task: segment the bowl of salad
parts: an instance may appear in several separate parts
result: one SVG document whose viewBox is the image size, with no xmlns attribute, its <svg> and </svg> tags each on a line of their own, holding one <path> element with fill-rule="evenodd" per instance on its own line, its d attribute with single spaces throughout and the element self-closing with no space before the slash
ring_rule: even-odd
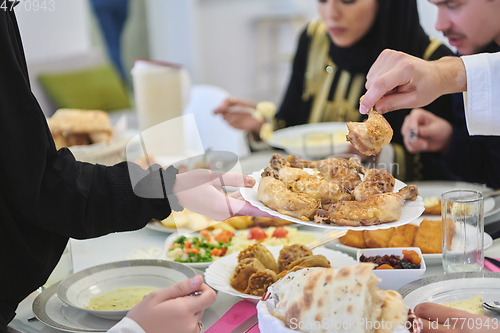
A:
<svg viewBox="0 0 500 333">
<path fill-rule="evenodd" d="M 203 230 L 199 233 L 194 233 L 184 236 L 180 236 L 175 233 L 170 235 L 165 242 L 165 253 L 163 259 L 179 262 L 194 268 L 205 268 L 212 262 L 226 255 L 228 249 L 234 236 L 233 232 L 228 230 L 215 229 L 211 231 Z"/>
</svg>

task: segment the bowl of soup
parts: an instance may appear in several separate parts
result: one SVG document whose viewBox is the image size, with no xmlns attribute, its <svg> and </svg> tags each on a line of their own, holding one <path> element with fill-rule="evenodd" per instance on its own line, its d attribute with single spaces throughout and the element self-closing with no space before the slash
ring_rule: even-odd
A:
<svg viewBox="0 0 500 333">
<path fill-rule="evenodd" d="M 95 266 L 76 273 L 61 281 L 57 289 L 57 294 L 63 303 L 101 318 L 119 320 L 125 316 L 129 310 L 140 302 L 146 296 L 153 291 L 171 286 L 177 283 L 195 276 L 196 274 L 192 269 L 179 263 L 160 260 L 127 260 Z"/>
</svg>

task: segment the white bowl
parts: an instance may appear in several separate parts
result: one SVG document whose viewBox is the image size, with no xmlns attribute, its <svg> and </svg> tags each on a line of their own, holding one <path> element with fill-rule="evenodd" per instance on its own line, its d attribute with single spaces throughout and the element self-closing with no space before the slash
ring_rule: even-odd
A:
<svg viewBox="0 0 500 333">
<path fill-rule="evenodd" d="M 115 320 L 119 320 L 127 314 L 128 310 L 104 311 L 87 309 L 90 299 L 94 297 L 120 288 L 137 287 L 150 287 L 160 289 L 170 286 L 187 279 L 195 276 L 196 274 L 192 269 L 179 263 L 161 260 L 129 260 L 100 265 L 89 268 L 76 273 L 66 278 L 58 285 L 57 294 L 61 301 L 70 306 L 89 313 L 98 317 Z"/>
<path fill-rule="evenodd" d="M 360 262 L 361 255 L 365 255 L 365 257 L 370 257 L 379 255 L 381 256 L 388 255 L 403 256 L 402 250 L 409 250 L 417 252 L 420 258 L 421 258 L 420 269 L 389 269 L 375 270 L 373 271 L 376 276 L 382 280 L 378 285 L 381 289 L 388 290 L 396 290 L 408 283 L 420 279 L 425 274 L 426 268 L 425 262 L 422 254 L 420 248 L 416 247 L 408 247 L 406 248 L 381 248 L 359 249 L 357 252 L 357 261 Z"/>
</svg>

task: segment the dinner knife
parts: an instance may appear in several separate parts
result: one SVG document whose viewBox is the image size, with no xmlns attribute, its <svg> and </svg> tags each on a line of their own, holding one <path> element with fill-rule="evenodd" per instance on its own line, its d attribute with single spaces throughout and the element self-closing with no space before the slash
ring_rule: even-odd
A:
<svg viewBox="0 0 500 333">
<path fill-rule="evenodd" d="M 258 319 L 257 314 L 254 314 L 254 315 L 250 317 L 233 330 L 231 333 L 245 333 L 249 331 L 251 329 L 258 323 Z"/>
</svg>

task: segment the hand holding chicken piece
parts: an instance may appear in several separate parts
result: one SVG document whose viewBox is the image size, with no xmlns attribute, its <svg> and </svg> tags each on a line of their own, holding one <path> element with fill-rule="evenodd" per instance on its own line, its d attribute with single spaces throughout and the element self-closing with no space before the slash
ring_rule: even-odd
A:
<svg viewBox="0 0 500 333">
<path fill-rule="evenodd" d="M 384 117 L 372 109 L 368 114 L 368 120 L 364 122 L 351 122 L 347 123 L 349 133 L 347 136 L 347 141 L 350 141 L 356 149 L 365 155 L 370 156 L 378 154 L 392 139 L 393 131 L 390 125 Z"/>
</svg>

